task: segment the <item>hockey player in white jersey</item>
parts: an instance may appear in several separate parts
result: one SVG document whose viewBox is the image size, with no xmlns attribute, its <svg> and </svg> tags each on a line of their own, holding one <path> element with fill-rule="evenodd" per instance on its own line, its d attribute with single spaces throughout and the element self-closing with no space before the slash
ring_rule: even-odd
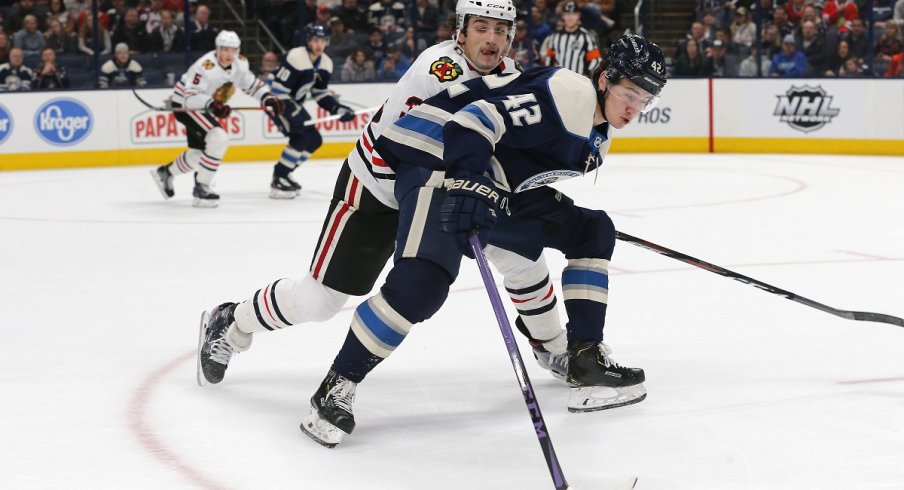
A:
<svg viewBox="0 0 904 490">
<path fill-rule="evenodd" d="M 269 87 L 256 77 L 250 69 L 247 59 L 239 54 L 241 42 L 236 32 L 223 30 L 215 38 L 216 49 L 202 56 L 192 65 L 175 85 L 171 100 L 173 109 L 190 109 L 184 112 L 177 112 L 175 116 L 186 128 L 189 149 L 179 154 L 173 162 L 159 167 L 150 173 L 164 198 L 168 199 L 174 196 L 173 177 L 194 171 L 195 180 L 193 205 L 197 207 L 217 207 L 220 196 L 210 186 L 228 148 L 228 136 L 218 120 L 227 118 L 232 110 L 227 103 L 237 88 L 260 101 L 270 113 L 281 113 L 282 103 L 271 91 Z"/>
<path fill-rule="evenodd" d="M 309 158 L 322 144 L 322 137 L 314 126 L 304 124 L 312 118 L 302 105 L 308 95 L 322 108 L 333 115 L 340 115 L 339 120 L 345 122 L 353 120 L 355 115 L 353 110 L 340 102 L 329 93 L 328 86 L 333 68 L 333 61 L 324 51 L 328 43 L 329 35 L 326 27 L 310 23 L 306 28 L 306 45 L 294 48 L 288 52 L 279 67 L 273 74 L 272 91 L 286 103 L 283 112 L 272 118 L 281 131 L 289 140 L 274 168 L 270 197 L 277 199 L 291 199 L 300 193 L 301 185 L 292 177 L 292 172 Z"/>
<path fill-rule="evenodd" d="M 487 4 L 478 0 L 459 0 L 456 9 L 456 39 L 443 42 L 424 51 L 397 84 L 389 98 L 368 124 L 341 169 L 308 275 L 299 280 L 281 279 L 267 285 L 239 304 L 225 303 L 208 312 L 202 326 L 198 366 L 198 383 L 221 382 L 234 352 L 248 349 L 252 333 L 276 330 L 297 324 L 331 319 L 352 295 L 359 296 L 369 293 L 393 251 L 398 221 L 398 205 L 393 193 L 395 174 L 383 162 L 372 146 L 383 130 L 424 100 L 459 82 L 486 75 L 518 72 L 515 62 L 506 56 L 514 34 L 515 9 L 510 0 L 503 0 Z M 516 325 L 532 339 L 535 354 L 542 367 L 549 367 L 551 353 L 563 360 L 565 352 L 565 337 L 557 309 L 557 301 L 544 258 L 533 261 L 495 247 L 489 247 L 486 253 L 505 278 L 504 284 L 519 314 Z"/>
</svg>

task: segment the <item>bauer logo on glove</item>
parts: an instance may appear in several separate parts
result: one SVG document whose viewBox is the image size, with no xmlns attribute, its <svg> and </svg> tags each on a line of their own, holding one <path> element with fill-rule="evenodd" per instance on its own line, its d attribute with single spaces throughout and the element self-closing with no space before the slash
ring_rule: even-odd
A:
<svg viewBox="0 0 904 490">
<path fill-rule="evenodd" d="M 455 190 L 459 189 L 465 191 L 470 191 L 485 197 L 491 200 L 498 205 L 500 196 L 495 190 L 485 185 L 478 182 L 473 182 L 469 180 L 457 179 L 449 183 L 446 190 Z"/>
</svg>

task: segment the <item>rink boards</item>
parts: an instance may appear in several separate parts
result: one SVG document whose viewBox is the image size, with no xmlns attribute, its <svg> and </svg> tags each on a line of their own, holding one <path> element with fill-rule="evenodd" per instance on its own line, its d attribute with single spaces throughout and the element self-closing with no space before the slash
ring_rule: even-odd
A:
<svg viewBox="0 0 904 490">
<path fill-rule="evenodd" d="M 611 149 L 615 152 L 813 153 L 904 155 L 904 80 L 774 79 L 671 80 L 659 104 L 629 127 L 619 131 Z M 138 101 L 130 90 L 88 91 L 0 93 L 0 170 L 154 164 L 172 160 L 185 146 L 184 129 L 170 112 L 152 111 Z M 261 110 L 235 111 L 221 123 L 231 140 L 225 161 L 276 160 L 286 140 Z M 317 125 L 325 142 L 314 158 L 343 158 L 350 150 L 370 116 L 364 113 L 350 123 L 331 121 Z M 392 90 L 392 84 L 342 84 L 331 87 L 345 103 L 357 109 L 379 106 Z M 140 90 L 140 96 L 152 104 L 161 106 L 171 93 L 168 89 Z M 235 106 L 254 106 L 256 101 L 240 93 L 229 102 Z M 329 115 L 308 101 L 307 108 L 317 118 Z"/>
</svg>

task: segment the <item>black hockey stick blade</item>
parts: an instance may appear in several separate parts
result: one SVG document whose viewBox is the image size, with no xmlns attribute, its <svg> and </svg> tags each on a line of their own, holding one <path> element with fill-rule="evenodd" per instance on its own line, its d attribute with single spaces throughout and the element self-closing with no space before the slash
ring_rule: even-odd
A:
<svg viewBox="0 0 904 490">
<path fill-rule="evenodd" d="M 730 278 L 776 295 L 782 296 L 790 300 L 819 310 L 845 319 L 883 323 L 904 327 L 904 319 L 898 317 L 880 313 L 843 310 L 834 308 L 760 281 L 713 264 L 667 248 L 657 244 L 617 231 L 616 238 L 633 244 L 637 246 L 651 251 L 686 263 L 699 268 Z"/>
<path fill-rule="evenodd" d="M 158 111 L 168 111 L 169 109 L 165 107 L 161 107 L 155 106 L 151 104 L 141 97 L 133 87 L 132 92 L 133 94 L 140 103 L 153 110 Z"/>
</svg>

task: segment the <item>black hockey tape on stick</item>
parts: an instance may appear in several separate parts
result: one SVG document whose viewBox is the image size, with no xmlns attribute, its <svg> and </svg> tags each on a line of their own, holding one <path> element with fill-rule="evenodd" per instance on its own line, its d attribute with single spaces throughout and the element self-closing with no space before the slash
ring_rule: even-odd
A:
<svg viewBox="0 0 904 490">
<path fill-rule="evenodd" d="M 713 264 L 624 233 L 616 231 L 616 238 L 630 243 L 658 254 L 684 262 L 691 265 L 753 286 L 764 291 L 781 296 L 793 301 L 845 319 L 883 323 L 904 327 L 904 319 L 881 313 L 842 310 L 834 308 L 760 281 Z"/>
</svg>

